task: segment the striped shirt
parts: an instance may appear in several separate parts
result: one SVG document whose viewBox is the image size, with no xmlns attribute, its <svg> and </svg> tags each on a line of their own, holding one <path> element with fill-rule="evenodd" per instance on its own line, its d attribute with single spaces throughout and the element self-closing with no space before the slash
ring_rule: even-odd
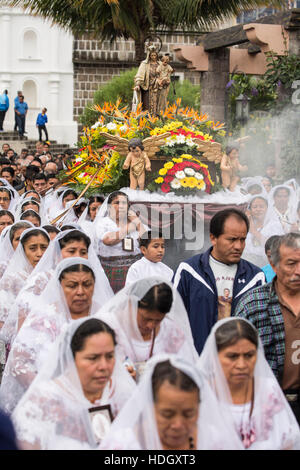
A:
<svg viewBox="0 0 300 470">
<path fill-rule="evenodd" d="M 283 373 L 285 358 L 285 332 L 284 321 L 278 297 L 275 288 L 276 276 L 273 281 L 269 283 L 251 290 L 244 295 L 237 305 L 233 315 L 247 319 L 256 327 L 264 348 L 266 358 L 273 372 L 281 383 Z"/>
</svg>

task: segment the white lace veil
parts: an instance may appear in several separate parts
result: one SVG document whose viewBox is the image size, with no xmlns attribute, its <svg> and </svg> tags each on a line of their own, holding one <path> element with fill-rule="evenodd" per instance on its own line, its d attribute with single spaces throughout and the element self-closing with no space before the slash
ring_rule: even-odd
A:
<svg viewBox="0 0 300 470">
<path fill-rule="evenodd" d="M 77 329 L 90 319 L 84 318 L 72 322 L 64 326 L 60 335 L 57 339 L 38 374 L 27 391 L 21 399 L 12 416 L 18 438 L 27 448 L 36 446 L 41 449 L 65 449 L 96 448 L 98 444 L 93 431 L 88 411 L 93 406 L 84 395 L 71 348 L 71 341 Z M 128 373 L 121 364 L 116 347 L 115 355 L 116 361 L 113 373 L 110 381 L 104 389 L 101 400 L 97 402 L 97 406 L 115 403 L 121 408 L 135 388 L 135 384 Z"/>
<path fill-rule="evenodd" d="M 172 366 L 183 372 L 192 379 L 199 389 L 200 393 L 200 399 L 199 414 L 197 426 L 197 442 L 195 446 L 196 450 L 204 449 L 209 450 L 234 449 L 241 449 L 240 444 L 231 428 L 225 422 L 220 419 L 219 405 L 207 382 L 199 371 L 192 364 L 185 360 L 174 355 L 164 354 L 160 354 L 149 360 L 147 370 L 141 380 L 133 394 L 124 407 L 114 422 L 108 435 L 101 445 L 101 449 L 110 450 L 161 450 L 162 446 L 158 432 L 154 410 L 154 401 L 152 387 L 152 377 L 156 364 L 169 360 Z"/>
<path fill-rule="evenodd" d="M 268 434 L 272 433 L 276 434 L 276 430 L 272 428 L 274 424 L 276 414 L 280 412 L 280 423 L 277 419 L 277 426 L 281 427 L 282 435 L 286 442 L 282 442 L 283 448 L 300 448 L 300 434 L 299 427 L 292 411 L 272 371 L 265 358 L 263 346 L 260 338 L 258 338 L 257 358 L 254 373 L 254 404 L 250 422 L 254 422 L 255 434 L 255 441 L 251 448 L 256 449 L 271 449 L 265 445 L 268 438 Z M 221 406 L 222 415 L 227 423 L 231 423 L 231 427 L 235 427 L 232 412 L 232 407 L 233 403 L 229 387 L 219 360 L 215 336 L 217 329 L 224 324 L 230 322 L 245 321 L 256 331 L 254 327 L 248 320 L 230 317 L 217 322 L 213 327 L 198 361 L 197 367 L 204 375 L 210 384 L 216 395 Z"/>
<path fill-rule="evenodd" d="M 9 261 L 12 257 L 14 253 L 14 250 L 10 240 L 10 232 L 13 227 L 20 223 L 19 221 L 5 228 L 2 232 L 0 238 L 0 262 Z M 29 221 L 22 221 L 22 223 L 28 224 L 28 228 L 33 227 L 34 227 L 32 223 Z"/>
<path fill-rule="evenodd" d="M 10 205 L 8 210 L 14 213 L 15 207 L 20 197 L 19 193 L 18 192 L 6 179 L 2 178 L 0 178 L 1 183 L 2 181 L 3 187 L 5 187 L 10 191 L 12 198 L 11 196 L 11 200 Z"/>
<path fill-rule="evenodd" d="M 171 334 L 163 342 L 164 352 L 173 353 L 177 352 L 182 344 L 186 344 L 187 352 L 191 360 L 195 360 L 199 357 L 194 346 L 190 325 L 186 311 L 180 295 L 173 285 L 165 280 L 158 277 L 152 277 L 139 280 L 125 287 L 120 291 L 97 313 L 96 317 L 107 323 L 115 330 L 118 342 L 123 349 L 125 354 L 133 361 L 137 362 L 135 350 L 134 341 L 144 342 L 137 323 L 137 317 L 138 303 L 153 286 L 163 283 L 167 284 L 171 288 L 173 299 L 170 311 L 165 316 L 161 323 L 167 324 Z M 152 353 L 156 354 L 156 344 Z M 157 337 L 161 334 L 162 326 Z"/>
</svg>

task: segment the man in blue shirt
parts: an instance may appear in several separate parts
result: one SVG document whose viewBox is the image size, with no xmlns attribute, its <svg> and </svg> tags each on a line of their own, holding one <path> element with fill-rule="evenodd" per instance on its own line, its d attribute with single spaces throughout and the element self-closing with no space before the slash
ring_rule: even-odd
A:
<svg viewBox="0 0 300 470">
<path fill-rule="evenodd" d="M 42 141 L 42 130 L 44 130 L 45 136 L 45 140 L 48 141 L 48 133 L 45 125 L 48 121 L 46 113 L 47 112 L 47 108 L 43 108 L 42 111 L 42 113 L 39 113 L 37 117 L 36 126 L 38 127 L 39 135 L 39 141 Z"/>
<path fill-rule="evenodd" d="M 8 95 L 7 97 L 8 91 L 6 90 L 4 90 L 3 94 L 0 95 L 0 132 L 3 132 L 3 124 L 7 110 L 9 109 L 9 100 Z"/>
<path fill-rule="evenodd" d="M 16 106 L 19 102 L 19 97 L 23 95 L 22 91 L 18 91 L 17 94 L 16 98 L 14 100 L 14 107 L 16 107 Z M 17 129 L 17 114 L 15 111 L 15 121 L 14 130 L 16 133 Z"/>
<path fill-rule="evenodd" d="M 20 102 L 15 105 L 15 109 L 17 120 L 17 124 L 19 132 L 20 139 L 22 139 L 24 135 L 26 115 L 28 110 L 28 106 L 26 102 L 24 102 L 24 97 L 23 95 L 19 97 L 19 101 Z"/>
</svg>

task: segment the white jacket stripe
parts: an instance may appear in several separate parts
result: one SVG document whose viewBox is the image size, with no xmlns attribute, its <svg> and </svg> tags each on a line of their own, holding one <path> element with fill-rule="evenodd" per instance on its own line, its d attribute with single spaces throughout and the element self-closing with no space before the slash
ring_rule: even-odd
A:
<svg viewBox="0 0 300 470">
<path fill-rule="evenodd" d="M 204 285 L 214 294 L 213 290 L 199 274 L 188 264 L 184 262 L 182 264 L 181 262 L 177 270 L 174 280 L 174 286 L 177 290 L 178 285 L 180 281 L 181 273 L 184 269 L 185 270 L 192 276 Z"/>
</svg>

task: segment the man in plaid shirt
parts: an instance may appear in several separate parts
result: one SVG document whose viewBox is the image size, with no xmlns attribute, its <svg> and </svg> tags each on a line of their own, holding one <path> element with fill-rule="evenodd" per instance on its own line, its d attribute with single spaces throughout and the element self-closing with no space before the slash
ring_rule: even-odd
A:
<svg viewBox="0 0 300 470">
<path fill-rule="evenodd" d="M 278 238 L 271 246 L 271 263 L 276 275 L 272 282 L 256 288 L 245 294 L 236 307 L 233 315 L 245 318 L 252 322 L 257 329 L 263 344 L 266 358 L 280 384 L 297 418 L 300 423 L 300 234 L 291 233 Z"/>
</svg>

